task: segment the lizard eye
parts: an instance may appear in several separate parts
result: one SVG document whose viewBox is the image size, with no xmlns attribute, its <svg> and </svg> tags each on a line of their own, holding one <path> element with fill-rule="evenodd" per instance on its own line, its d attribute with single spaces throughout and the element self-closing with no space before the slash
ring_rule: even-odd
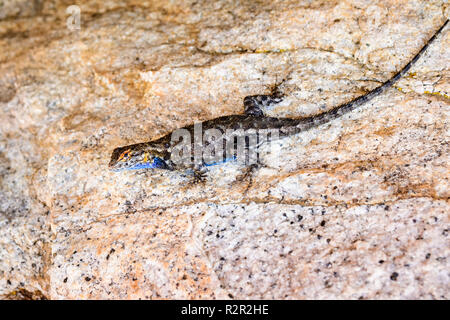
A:
<svg viewBox="0 0 450 320">
<path fill-rule="evenodd" d="M 129 149 L 125 151 L 119 156 L 118 161 L 120 161 L 124 159 L 127 160 L 131 152 L 131 150 Z"/>
</svg>

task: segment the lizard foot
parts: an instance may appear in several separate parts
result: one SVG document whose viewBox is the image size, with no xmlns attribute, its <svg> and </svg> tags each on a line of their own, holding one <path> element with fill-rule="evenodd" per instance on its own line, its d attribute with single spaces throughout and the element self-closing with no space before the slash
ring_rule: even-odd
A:
<svg viewBox="0 0 450 320">
<path fill-rule="evenodd" d="M 193 172 L 193 184 L 197 184 L 206 182 L 206 176 L 207 178 L 206 171 L 196 170 L 195 170 Z"/>
<path fill-rule="evenodd" d="M 242 174 L 241 174 L 236 177 L 236 181 L 242 181 L 242 182 L 246 181 L 248 182 L 246 188 L 244 192 L 244 194 L 246 194 L 248 190 L 249 190 L 253 183 L 253 173 L 259 168 L 263 166 L 263 165 L 259 164 L 252 164 L 246 167 L 245 168 Z"/>
</svg>

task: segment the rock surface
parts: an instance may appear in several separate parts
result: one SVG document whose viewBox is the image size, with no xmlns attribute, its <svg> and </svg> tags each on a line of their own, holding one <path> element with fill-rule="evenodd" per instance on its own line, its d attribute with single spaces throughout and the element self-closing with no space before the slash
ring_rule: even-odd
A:
<svg viewBox="0 0 450 320">
<path fill-rule="evenodd" d="M 242 167 L 232 162 L 212 168 L 203 184 L 192 185 L 189 177 L 175 172 L 109 172 L 107 166 L 111 152 L 117 146 L 147 141 L 192 122 L 243 112 L 242 100 L 246 95 L 266 93 L 284 78 L 281 90 L 288 96 L 284 102 L 265 112 L 270 115 L 296 117 L 316 114 L 361 95 L 379 85 L 406 64 L 443 23 L 449 12 L 447 1 L 366 0 L 322 1 L 78 1 L 82 22 L 79 31 L 66 27 L 68 1 L 8 1 L 0 1 L 0 254 L 0 296 L 92 299 L 249 298 L 262 299 L 364 298 L 449 299 L 449 193 L 449 107 L 450 27 L 446 28 L 412 70 L 391 89 L 349 115 L 318 128 L 280 141 L 260 155 L 264 165 L 244 180 Z"/>
</svg>

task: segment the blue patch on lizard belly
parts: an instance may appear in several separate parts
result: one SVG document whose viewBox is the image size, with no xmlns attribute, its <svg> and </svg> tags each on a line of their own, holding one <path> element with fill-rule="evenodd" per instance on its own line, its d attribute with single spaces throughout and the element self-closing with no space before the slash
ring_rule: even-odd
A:
<svg viewBox="0 0 450 320">
<path fill-rule="evenodd" d="M 151 169 L 159 168 L 160 169 L 166 169 L 167 167 L 167 165 L 165 161 L 160 158 L 156 157 L 155 157 L 153 161 L 153 162 L 148 161 L 146 162 L 140 162 L 135 164 L 134 166 L 126 168 L 128 170 L 146 169 L 150 168 Z"/>
<path fill-rule="evenodd" d="M 128 170 L 147 169 L 145 168 L 155 168 L 154 164 L 150 162 L 147 162 L 143 163 L 136 163 L 133 167 L 125 168 Z"/>
<path fill-rule="evenodd" d="M 209 163 L 205 163 L 205 166 L 208 167 L 221 164 L 231 161 L 236 160 L 236 156 L 232 156 L 234 157 L 227 158 L 223 160 L 215 162 Z"/>
</svg>

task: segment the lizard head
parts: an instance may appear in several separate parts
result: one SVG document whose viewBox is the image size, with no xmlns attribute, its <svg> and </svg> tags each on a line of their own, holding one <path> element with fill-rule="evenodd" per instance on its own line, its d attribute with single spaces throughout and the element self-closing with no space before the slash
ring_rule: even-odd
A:
<svg viewBox="0 0 450 320">
<path fill-rule="evenodd" d="M 146 143 L 142 144 L 139 144 L 116 148 L 112 153 L 109 165 L 110 170 L 115 171 L 143 169 L 149 168 L 150 169 L 161 169 L 172 170 L 172 164 L 170 160 L 170 153 L 166 151 L 163 147 L 158 144 Z"/>
</svg>

